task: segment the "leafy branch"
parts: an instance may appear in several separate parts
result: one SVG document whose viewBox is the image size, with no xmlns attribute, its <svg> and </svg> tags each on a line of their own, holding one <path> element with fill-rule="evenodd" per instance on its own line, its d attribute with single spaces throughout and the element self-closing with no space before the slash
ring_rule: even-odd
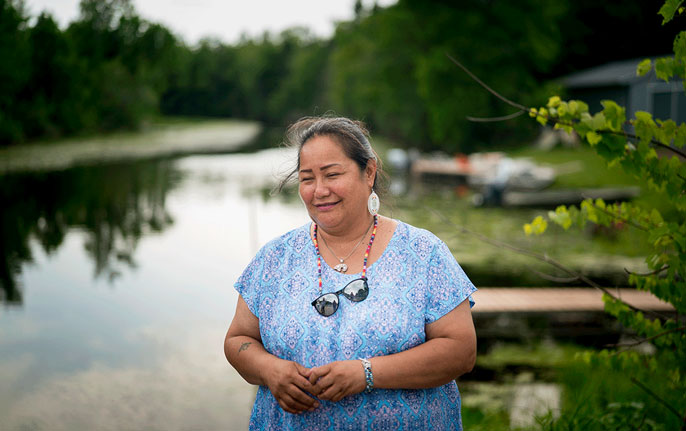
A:
<svg viewBox="0 0 686 431">
<path fill-rule="evenodd" d="M 512 251 L 518 254 L 530 257 L 546 263 L 569 275 L 571 278 L 564 278 L 562 282 L 571 282 L 575 280 L 581 281 L 591 287 L 596 288 L 615 301 L 636 312 L 640 312 L 657 316 L 662 317 L 660 314 L 650 310 L 642 310 L 626 302 L 617 296 L 613 294 L 606 288 L 600 285 L 581 273 L 572 269 L 567 267 L 558 261 L 545 254 L 538 253 L 527 249 L 515 246 L 505 242 L 493 239 L 487 236 L 456 224 L 442 213 L 432 208 L 425 206 L 425 209 L 433 213 L 440 218 L 446 223 L 461 233 L 468 234 L 484 242 L 499 248 L 504 248 Z M 540 275 L 539 271 L 535 271 Z"/>
</svg>

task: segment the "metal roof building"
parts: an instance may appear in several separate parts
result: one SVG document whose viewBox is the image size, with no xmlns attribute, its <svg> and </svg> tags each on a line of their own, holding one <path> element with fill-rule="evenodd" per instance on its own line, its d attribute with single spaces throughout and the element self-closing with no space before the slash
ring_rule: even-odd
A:
<svg viewBox="0 0 686 431">
<path fill-rule="evenodd" d="M 629 60 L 610 63 L 573 74 L 562 78 L 562 82 L 568 90 L 571 99 L 578 99 L 586 101 L 589 105 L 591 112 L 596 112 L 602 109 L 600 101 L 606 99 L 610 99 L 627 108 L 627 117 L 631 118 L 636 111 L 646 111 L 652 113 L 654 118 L 663 120 L 671 118 L 678 123 L 686 122 L 686 98 L 682 81 L 675 81 L 665 82 L 658 79 L 653 71 L 642 77 L 637 76 L 636 67 L 642 59 Z"/>
</svg>

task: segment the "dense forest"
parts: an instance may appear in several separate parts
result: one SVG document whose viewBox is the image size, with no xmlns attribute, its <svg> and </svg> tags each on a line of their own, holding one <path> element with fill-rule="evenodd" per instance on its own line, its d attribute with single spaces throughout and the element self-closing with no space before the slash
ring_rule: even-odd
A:
<svg viewBox="0 0 686 431">
<path fill-rule="evenodd" d="M 654 4 L 639 0 L 597 2 L 593 0 L 471 0 L 463 2 L 402 0 L 392 6 L 364 8 L 358 0 L 354 20 L 339 23 L 332 38 L 318 39 L 302 27 L 229 44 L 209 39 L 190 47 L 165 26 L 138 17 L 131 0 L 81 0 L 79 18 L 62 30 L 48 13 L 28 17 L 22 0 L 0 0 L 0 145 L 135 127 L 156 116 L 227 117 L 257 120 L 269 125 L 282 127 L 300 116 L 333 112 L 367 121 L 373 132 L 393 139 L 399 143 L 428 150 L 467 151 L 492 145 L 516 144 L 530 140 L 535 133 L 534 123 L 524 118 L 505 123 L 468 123 L 466 115 L 489 117 L 510 114 L 508 108 L 478 87 L 445 57 L 448 52 L 505 95 L 530 106 L 542 103 L 560 75 L 614 60 L 664 54 L 670 50 L 675 31 L 671 26 L 662 27 Z M 664 47 L 664 52 L 654 52 L 655 46 Z"/>
</svg>

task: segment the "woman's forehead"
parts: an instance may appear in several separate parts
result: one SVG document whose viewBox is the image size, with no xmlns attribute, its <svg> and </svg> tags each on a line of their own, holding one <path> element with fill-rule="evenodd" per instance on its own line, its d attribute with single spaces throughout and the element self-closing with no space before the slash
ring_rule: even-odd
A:
<svg viewBox="0 0 686 431">
<path fill-rule="evenodd" d="M 333 139 L 327 136 L 316 136 L 307 141 L 302 147 L 300 151 L 300 165 L 301 169 L 308 165 L 308 167 L 320 168 L 334 164 L 345 165 L 353 161 L 346 155 L 341 146 Z"/>
</svg>

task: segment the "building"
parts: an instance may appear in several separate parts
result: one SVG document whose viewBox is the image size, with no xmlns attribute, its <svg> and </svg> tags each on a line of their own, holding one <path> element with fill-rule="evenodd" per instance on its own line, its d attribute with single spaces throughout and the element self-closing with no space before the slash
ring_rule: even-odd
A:
<svg viewBox="0 0 686 431">
<path fill-rule="evenodd" d="M 634 59 L 623 61 L 614 62 L 569 75 L 563 78 L 562 82 L 568 90 L 568 99 L 579 99 L 588 103 L 590 111 L 594 113 L 602 109 L 601 100 L 610 99 L 627 108 L 627 118 L 633 118 L 633 113 L 637 111 L 646 111 L 652 113 L 654 118 L 663 120 L 672 119 L 678 123 L 686 122 L 686 98 L 682 81 L 676 81 L 665 82 L 657 78 L 653 70 L 643 77 L 637 76 L 636 71 L 637 66 L 642 59 Z"/>
</svg>

